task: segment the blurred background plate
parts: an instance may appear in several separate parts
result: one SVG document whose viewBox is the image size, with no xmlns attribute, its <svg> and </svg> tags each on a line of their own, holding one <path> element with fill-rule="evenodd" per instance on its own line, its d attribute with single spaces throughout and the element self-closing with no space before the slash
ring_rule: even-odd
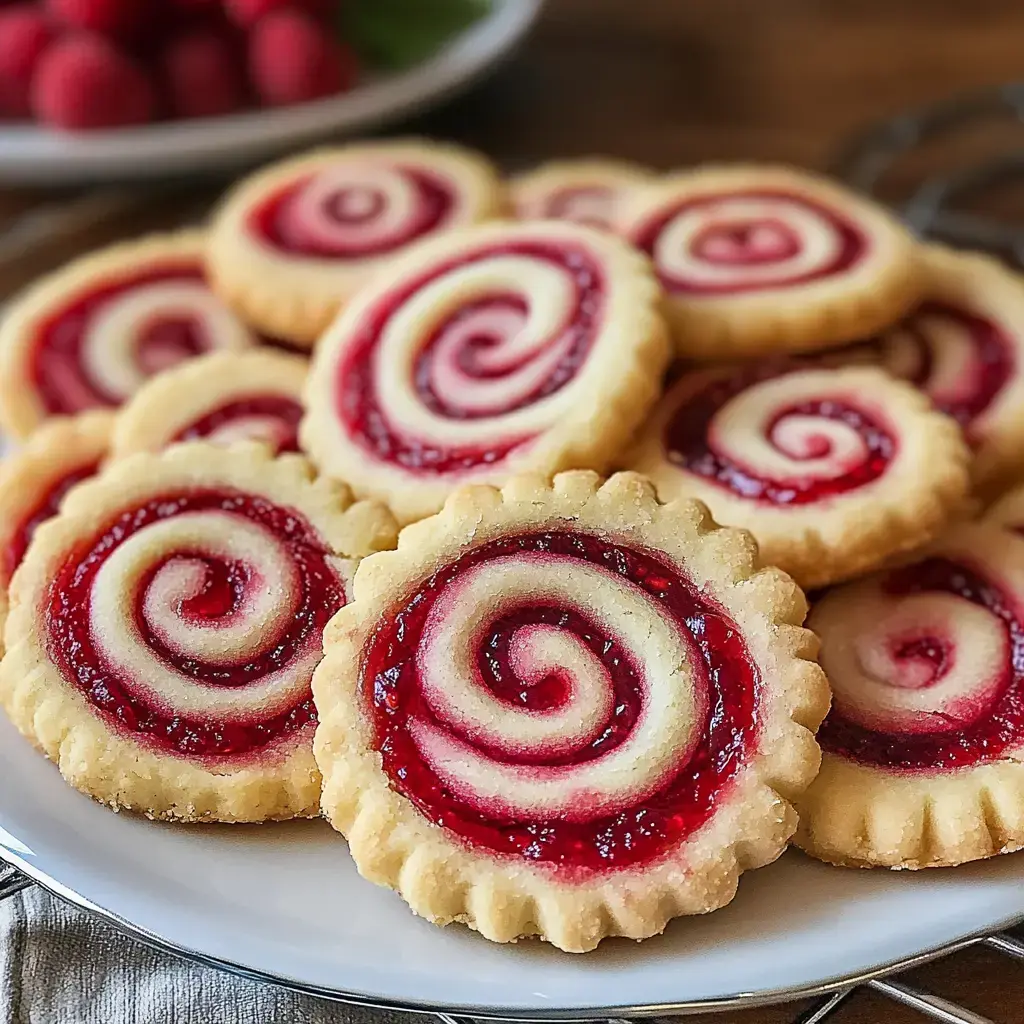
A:
<svg viewBox="0 0 1024 1024">
<path fill-rule="evenodd" d="M 483 73 L 521 40 L 535 19 L 543 0 L 493 0 L 492 10 L 430 58 L 406 71 L 375 78 L 339 96 L 301 105 L 216 118 L 163 123 L 115 131 L 68 134 L 29 125 L 0 127 L 0 185 L 61 185 L 112 180 L 156 178 L 226 169 L 258 161 L 296 146 L 371 128 L 421 109 L 455 93 Z"/>
</svg>

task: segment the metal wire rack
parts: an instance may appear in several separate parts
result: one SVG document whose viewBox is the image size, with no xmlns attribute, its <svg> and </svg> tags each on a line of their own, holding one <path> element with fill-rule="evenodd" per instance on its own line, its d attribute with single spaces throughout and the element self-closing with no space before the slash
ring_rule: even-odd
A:
<svg viewBox="0 0 1024 1024">
<path fill-rule="evenodd" d="M 947 1024 L 1012 1024 L 1008 1021 L 995 1021 L 953 1001 L 902 980 L 899 976 L 901 965 L 895 965 L 891 976 L 869 980 L 861 984 L 847 985 L 817 998 L 811 1005 L 796 1013 L 792 1024 L 822 1024 L 832 1018 L 858 989 L 869 989 L 893 1001 L 918 1012 L 923 1018 Z M 975 946 L 985 947 L 1013 960 L 1024 962 L 1024 941 L 1004 932 L 998 932 L 968 941 L 958 946 L 957 953 Z M 0 861 L 0 902 L 16 896 L 37 883 L 13 867 Z M 467 1024 L 474 1019 L 437 1011 L 429 1014 L 443 1024 Z M 644 1024 L 639 1019 L 613 1017 L 605 1019 L 605 1024 Z"/>
<path fill-rule="evenodd" d="M 944 148 L 943 156 L 928 158 L 928 171 L 912 176 L 908 193 L 898 200 L 885 196 L 917 233 L 961 247 L 988 251 L 1024 267 L 1024 216 L 1019 221 L 1004 212 L 997 216 L 973 212 L 971 206 L 992 191 L 1018 182 L 1024 188 L 1024 80 L 953 98 L 929 107 L 908 111 L 869 127 L 846 147 L 833 167 L 835 173 L 860 190 L 877 196 L 894 170 L 909 163 L 927 147 Z M 988 133 L 983 153 L 976 136 L 980 128 Z M 946 169 L 935 166 L 946 161 Z"/>
</svg>

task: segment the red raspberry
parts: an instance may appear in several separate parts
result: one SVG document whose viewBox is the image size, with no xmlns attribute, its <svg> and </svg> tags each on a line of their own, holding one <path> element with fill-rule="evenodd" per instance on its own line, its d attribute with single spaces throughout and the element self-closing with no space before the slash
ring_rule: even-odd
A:
<svg viewBox="0 0 1024 1024">
<path fill-rule="evenodd" d="M 102 37 L 82 34 L 57 41 L 45 52 L 36 69 L 32 84 L 32 107 L 37 118 L 47 124 L 66 129 L 87 129 L 117 127 L 143 123 L 151 119 L 155 109 L 155 92 L 149 79 L 139 67 Z"/>
<path fill-rule="evenodd" d="M 91 31 L 116 39 L 128 39 L 134 36 L 143 23 L 148 5 L 140 0 L 46 0 L 49 9 L 56 20 L 70 28 Z"/>
<path fill-rule="evenodd" d="M 274 106 L 294 104 L 334 94 L 349 89 L 353 83 L 357 72 L 356 59 L 351 50 L 332 36 L 324 26 L 305 13 L 292 9 L 284 9 L 268 14 L 257 23 L 249 36 L 249 72 L 254 87 L 265 104 Z"/>
<path fill-rule="evenodd" d="M 242 28 L 249 29 L 267 14 L 288 8 L 302 11 L 313 16 L 325 19 L 330 16 L 336 5 L 335 0 L 223 0 L 228 16 Z"/>
<path fill-rule="evenodd" d="M 30 95 L 32 74 L 38 60 L 51 41 L 53 33 L 49 20 L 41 10 L 30 4 L 19 4 L 0 11 L 0 117 L 24 118 L 30 115 Z"/>
<path fill-rule="evenodd" d="M 160 55 L 160 70 L 170 114 L 182 118 L 219 116 L 239 109 L 245 103 L 245 85 L 238 55 L 228 39 L 214 31 L 197 29 L 181 35 L 171 41 Z"/>
</svg>

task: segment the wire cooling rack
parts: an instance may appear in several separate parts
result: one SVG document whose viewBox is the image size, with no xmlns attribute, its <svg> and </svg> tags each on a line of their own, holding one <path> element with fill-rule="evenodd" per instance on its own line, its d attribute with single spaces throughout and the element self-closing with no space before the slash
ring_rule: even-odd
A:
<svg viewBox="0 0 1024 1024">
<path fill-rule="evenodd" d="M 985 250 L 1024 267 L 1024 216 L 1014 217 L 1016 210 L 1024 211 L 1024 203 L 1002 204 L 998 214 L 978 212 L 977 207 L 998 192 L 1017 185 L 1024 196 L 1024 80 L 952 98 L 932 106 L 906 112 L 873 125 L 853 140 L 841 155 L 832 170 L 854 186 L 894 206 L 916 233 L 964 248 Z M 894 177 L 899 194 L 893 195 Z"/>
<path fill-rule="evenodd" d="M 896 963 L 889 976 L 843 986 L 818 998 L 810 1005 L 795 1013 L 791 1024 L 820 1024 L 829 1020 L 842 1009 L 849 997 L 859 990 L 870 990 L 919 1013 L 923 1019 L 937 1021 L 943 1024 L 1018 1024 L 1018 1021 L 997 1021 L 973 1011 L 951 1000 L 905 981 L 898 975 L 906 967 Z M 965 941 L 957 946 L 957 954 L 974 947 L 983 947 L 1016 961 L 1024 962 L 1024 941 L 1005 931 Z M 0 861 L 0 902 L 16 896 L 36 883 L 13 867 Z M 475 1019 L 442 1012 L 419 1011 L 426 1017 L 432 1017 L 443 1024 L 469 1024 Z M 648 1024 L 649 1019 L 612 1017 L 604 1019 L 604 1024 Z M 747 998 L 737 997 L 733 1009 L 754 1005 L 754 994 Z M 176 952 L 171 947 L 161 944 L 160 948 L 167 952 Z M 521 1018 L 507 1018 L 517 1024 L 522 1024 Z M 187 958 L 188 954 L 182 950 L 177 954 Z M 497 1021 L 503 1018 L 488 1017 L 488 1021 Z"/>
</svg>

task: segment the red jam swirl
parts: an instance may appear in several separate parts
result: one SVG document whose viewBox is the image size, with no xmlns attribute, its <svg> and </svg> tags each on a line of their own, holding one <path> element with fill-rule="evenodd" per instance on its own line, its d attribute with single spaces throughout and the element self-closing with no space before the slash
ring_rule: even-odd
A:
<svg viewBox="0 0 1024 1024">
<path fill-rule="evenodd" d="M 286 396 L 269 394 L 239 398 L 210 411 L 184 428 L 173 439 L 179 441 L 202 439 L 238 421 L 247 419 L 272 420 L 280 429 L 275 432 L 276 447 L 277 453 L 298 451 L 298 425 L 303 414 L 302 406 L 295 400 Z"/>
<path fill-rule="evenodd" d="M 31 356 L 31 375 L 41 401 L 49 414 L 73 414 L 89 408 L 118 406 L 122 401 L 88 376 L 84 366 L 83 347 L 92 320 L 101 310 L 136 289 L 154 284 L 174 281 L 193 282 L 205 280 L 202 269 L 192 260 L 147 267 L 134 273 L 119 273 L 116 279 L 81 294 L 55 311 L 40 325 Z M 209 349 L 209 341 L 199 320 L 187 316 L 154 318 L 137 341 L 136 357 L 145 371 L 155 373 L 187 358 L 201 354 Z"/>
<path fill-rule="evenodd" d="M 929 395 L 938 409 L 955 419 L 966 429 L 992 405 L 1016 370 L 1014 347 L 998 324 L 977 314 L 939 302 L 925 302 L 901 325 L 900 330 L 913 339 L 919 358 L 911 381 Z M 948 322 L 970 342 L 971 356 L 955 382 L 941 390 L 933 381 L 937 352 L 922 325 L 930 318 L 938 318 Z"/>
<path fill-rule="evenodd" d="M 781 191 L 751 190 L 699 196 L 662 209 L 632 232 L 633 244 L 653 258 L 658 241 L 670 223 L 683 216 L 698 215 L 706 208 L 714 208 L 725 201 L 746 200 L 780 204 L 779 214 L 774 217 L 741 218 L 730 217 L 727 210 L 695 234 L 683 263 L 694 261 L 737 268 L 736 276 L 716 282 L 691 278 L 658 264 L 657 269 L 663 285 L 670 292 L 684 294 L 731 294 L 807 284 L 848 271 L 865 256 L 870 244 L 863 232 L 850 220 L 831 208 L 807 197 Z M 792 259 L 803 251 L 804 243 L 793 227 L 784 220 L 786 206 L 799 207 L 814 214 L 838 241 L 834 254 L 824 262 L 789 277 L 772 278 L 767 282 L 759 278 L 744 279 L 742 271 L 745 266 L 763 266 Z"/>
<path fill-rule="evenodd" d="M 885 592 L 896 597 L 928 593 L 949 593 L 987 610 L 1005 628 L 1011 652 L 994 702 L 986 705 L 974 722 L 960 729 L 950 728 L 947 721 L 940 732 L 877 732 L 845 718 L 834 704 L 817 736 L 823 750 L 863 764 L 894 770 L 917 771 L 953 770 L 1000 758 L 1007 750 L 1019 748 L 1024 730 L 1024 626 L 1013 601 L 996 586 L 968 565 L 937 557 L 889 573 L 884 585 Z M 913 645 L 899 652 L 905 658 L 927 657 L 933 660 L 936 680 L 944 670 L 949 651 L 946 636 L 915 637 Z"/>
<path fill-rule="evenodd" d="M 504 856 L 544 864 L 559 870 L 608 870 L 654 861 L 698 831 L 713 815 L 756 740 L 760 678 L 736 625 L 677 570 L 651 554 L 584 533 L 542 532 L 502 538 L 470 550 L 425 580 L 403 605 L 382 619 L 366 650 L 361 671 L 362 690 L 375 724 L 375 744 L 392 788 L 411 800 L 427 818 L 470 844 Z M 423 694 L 417 659 L 428 615 L 445 590 L 469 571 L 491 559 L 523 553 L 559 560 L 588 562 L 639 588 L 673 620 L 693 658 L 694 686 L 707 690 L 707 714 L 699 725 L 697 742 L 688 763 L 681 763 L 656 792 L 624 810 L 593 820 L 511 820 L 477 811 L 454 794 L 423 759 L 410 733 L 412 720 L 437 720 Z M 534 711 L 559 707 L 566 700 L 567 682 L 556 672 L 526 687 L 517 676 L 510 650 L 513 634 L 523 627 L 541 625 L 574 634 L 599 659 L 614 695 L 609 716 L 593 741 L 580 749 L 542 758 L 546 766 L 582 764 L 610 753 L 628 738 L 644 709 L 646 683 L 635 654 L 576 609 L 526 602 L 482 620 L 475 634 L 475 662 L 480 683 L 509 706 Z M 459 737 L 499 763 L 523 766 L 528 773 L 539 757 L 501 754 L 464 736 Z"/>
<path fill-rule="evenodd" d="M 841 398 L 825 397 L 792 405 L 777 411 L 768 430 L 769 437 L 775 425 L 791 416 L 805 416 L 840 422 L 861 437 L 867 457 L 847 471 L 831 478 L 794 475 L 785 479 L 762 478 L 712 443 L 714 418 L 726 404 L 748 388 L 786 372 L 761 366 L 713 380 L 710 384 L 685 400 L 666 426 L 664 437 L 666 452 L 673 463 L 746 499 L 774 505 L 796 506 L 817 502 L 863 486 L 879 478 L 891 463 L 897 448 L 896 439 L 882 424 Z M 828 455 L 827 440 L 821 438 L 822 449 L 809 446 L 805 457 L 818 458 Z"/>
<path fill-rule="evenodd" d="M 322 234 L 309 230 L 305 217 L 296 215 L 296 209 L 315 177 L 304 177 L 290 183 L 264 200 L 248 214 L 248 230 L 270 246 L 290 255 L 342 260 L 355 260 L 384 255 L 442 228 L 452 218 L 457 198 L 444 178 L 410 167 L 396 168 L 415 189 L 417 200 L 416 209 L 397 235 L 387 232 L 375 243 L 344 244 L 335 234 L 330 241 Z M 325 225 L 359 228 L 387 215 L 388 197 L 384 191 L 367 191 L 363 185 L 356 188 L 341 188 L 328 194 L 316 208 L 315 214 Z"/>
<path fill-rule="evenodd" d="M 20 564 L 36 530 L 45 521 L 56 515 L 65 495 L 78 483 L 94 475 L 98 469 L 99 461 L 93 460 L 69 471 L 54 481 L 35 506 L 22 520 L 13 532 L 3 555 L 3 581 L 9 581 Z"/>
<path fill-rule="evenodd" d="M 143 607 L 148 582 L 161 566 L 182 555 L 204 560 L 207 575 L 203 590 L 182 604 L 178 614 L 199 623 L 238 613 L 247 588 L 251 586 L 250 567 L 222 562 L 202 553 L 170 551 L 131 595 L 140 641 L 169 666 L 195 679 L 198 686 L 242 689 L 287 666 L 298 651 L 321 643 L 321 634 L 331 616 L 346 602 L 343 584 L 330 564 L 330 553 L 314 530 L 295 510 L 272 503 L 259 496 L 223 489 L 200 490 L 157 497 L 124 511 L 70 555 L 50 586 L 45 607 L 45 625 L 49 655 L 64 676 L 112 725 L 165 752 L 192 757 L 221 757 L 248 754 L 315 721 L 315 709 L 310 691 L 285 712 L 260 720 L 208 722 L 153 708 L 132 680 L 121 675 L 96 646 L 96 625 L 90 615 L 91 595 L 98 571 L 117 548 L 135 534 L 160 521 L 189 512 L 206 512 L 246 519 L 270 531 L 287 552 L 296 572 L 298 591 L 294 616 L 286 634 L 262 650 L 256 637 L 251 657 L 234 665 L 207 664 L 169 649 L 148 625 Z"/>
<path fill-rule="evenodd" d="M 497 416 L 532 404 L 558 391 L 573 379 L 587 358 L 601 329 L 605 306 L 605 283 L 601 267 L 590 253 L 577 246 L 560 246 L 550 242 L 512 242 L 501 245 L 492 245 L 441 264 L 386 295 L 366 311 L 339 361 L 336 377 L 336 411 L 348 435 L 376 459 L 421 473 L 440 474 L 458 473 L 500 461 L 532 437 L 515 435 L 498 444 L 451 446 L 403 432 L 393 425 L 378 390 L 378 375 L 391 369 L 380 365 L 380 343 L 392 320 L 420 290 L 471 263 L 497 256 L 519 256 L 552 266 L 567 276 L 572 286 L 572 298 L 558 331 L 539 351 L 542 356 L 549 346 L 561 345 L 562 355 L 536 388 L 512 402 L 483 411 L 457 408 L 437 394 L 431 383 L 437 340 L 457 328 L 459 319 L 487 310 L 498 312 L 529 309 L 529 297 L 500 294 L 475 299 L 457 310 L 426 337 L 414 364 L 414 387 L 424 405 L 442 417 L 461 420 Z M 500 345 L 506 339 L 487 335 L 468 339 L 458 357 L 459 368 L 469 377 L 484 380 L 519 370 L 526 360 L 538 358 L 538 351 L 502 364 L 498 369 L 483 369 L 478 358 L 481 351 Z"/>
<path fill-rule="evenodd" d="M 692 252 L 703 261 L 741 267 L 772 263 L 790 259 L 800 253 L 802 246 L 799 236 L 783 221 L 776 218 L 764 218 L 740 223 L 707 224 L 697 235 L 692 245 Z"/>
</svg>

